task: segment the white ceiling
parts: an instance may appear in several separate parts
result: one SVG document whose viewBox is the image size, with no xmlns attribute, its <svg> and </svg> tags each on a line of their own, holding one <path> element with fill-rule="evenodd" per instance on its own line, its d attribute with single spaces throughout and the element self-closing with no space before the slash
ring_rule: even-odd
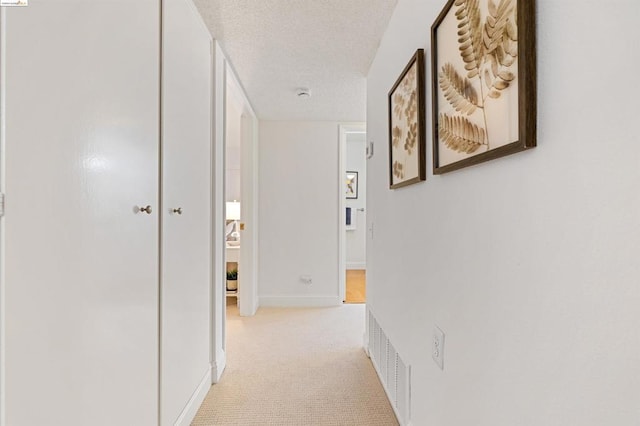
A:
<svg viewBox="0 0 640 426">
<path fill-rule="evenodd" d="M 233 66 L 259 118 L 265 120 L 313 120 L 364 121 L 366 113 L 366 75 L 396 4 L 398 0 L 194 0 L 214 38 L 218 40 Z M 297 98 L 296 88 L 309 87 L 312 93 L 310 98 Z"/>
</svg>

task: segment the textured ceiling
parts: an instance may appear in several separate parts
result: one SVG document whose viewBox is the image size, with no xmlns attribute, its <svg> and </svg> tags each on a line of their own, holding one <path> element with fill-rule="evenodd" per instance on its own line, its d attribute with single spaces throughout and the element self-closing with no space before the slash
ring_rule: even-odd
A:
<svg viewBox="0 0 640 426">
<path fill-rule="evenodd" d="M 259 118 L 267 120 L 315 120 L 364 121 L 366 113 L 366 75 L 395 6 L 398 0 L 194 0 L 214 38 L 218 40 L 233 66 Z M 295 90 L 301 87 L 311 88 L 311 98 L 298 98 Z"/>
</svg>

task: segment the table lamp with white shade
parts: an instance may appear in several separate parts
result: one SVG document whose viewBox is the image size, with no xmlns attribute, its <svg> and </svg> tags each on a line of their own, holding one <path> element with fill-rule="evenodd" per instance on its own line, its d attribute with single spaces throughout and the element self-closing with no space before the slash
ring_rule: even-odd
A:
<svg viewBox="0 0 640 426">
<path fill-rule="evenodd" d="M 240 202 L 234 201 L 230 202 L 226 202 L 226 219 L 233 222 L 231 232 L 227 233 L 226 239 L 228 243 L 232 243 L 239 244 L 240 239 L 240 235 L 238 231 L 238 222 L 241 218 L 241 213 Z"/>
</svg>

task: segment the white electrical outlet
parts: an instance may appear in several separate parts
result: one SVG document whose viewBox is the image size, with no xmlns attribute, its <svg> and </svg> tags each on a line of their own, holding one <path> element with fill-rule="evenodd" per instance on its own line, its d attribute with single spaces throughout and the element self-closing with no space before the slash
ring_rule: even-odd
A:
<svg viewBox="0 0 640 426">
<path fill-rule="evenodd" d="M 300 279 L 303 284 L 310 285 L 312 284 L 312 276 L 308 275 L 302 275 L 301 274 Z"/>
<path fill-rule="evenodd" d="M 444 347 L 445 335 L 443 331 L 436 325 L 433 332 L 432 357 L 434 361 L 440 368 L 442 371 L 444 368 Z"/>
</svg>

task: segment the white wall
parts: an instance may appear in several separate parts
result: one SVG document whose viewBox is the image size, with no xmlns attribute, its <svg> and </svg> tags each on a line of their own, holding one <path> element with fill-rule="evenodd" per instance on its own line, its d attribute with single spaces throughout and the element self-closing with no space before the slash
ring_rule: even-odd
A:
<svg viewBox="0 0 640 426">
<path fill-rule="evenodd" d="M 342 302 L 338 289 L 338 238 L 340 183 L 338 179 L 339 122 L 293 122 L 261 121 L 259 132 L 259 204 L 260 208 L 259 271 L 260 306 L 333 305 Z M 301 275 L 309 275 L 313 278 L 310 287 L 300 280 Z"/>
<path fill-rule="evenodd" d="M 346 152 L 345 165 L 347 171 L 354 171 L 358 172 L 358 199 L 347 199 L 345 203 L 347 207 L 351 207 L 352 211 L 352 219 L 355 224 L 355 230 L 346 231 L 346 265 L 347 269 L 366 269 L 366 156 L 366 134 L 362 133 L 347 133 L 346 138 Z M 359 209 L 365 209 L 365 211 L 359 211 Z"/>
<path fill-rule="evenodd" d="M 427 181 L 394 191 L 388 189 L 387 92 L 417 48 L 425 48 L 430 55 L 430 26 L 445 2 L 400 0 L 368 75 L 368 137 L 376 143 L 376 154 L 369 164 L 368 218 L 374 223 L 374 239 L 368 239 L 368 304 L 393 344 L 412 367 L 412 424 L 418 426 L 479 426 L 640 425 L 640 285 L 640 190 L 640 145 L 631 125 L 637 121 L 640 86 L 633 83 L 637 78 L 640 4 L 633 0 L 602 2 L 538 0 L 538 148 L 441 176 L 428 175 Z M 431 335 L 435 323 L 446 333 L 443 372 L 431 360 Z M 428 160 L 431 170 L 431 132 L 428 128 Z M 427 111 L 431 112 L 431 92 L 428 88 Z"/>
</svg>

